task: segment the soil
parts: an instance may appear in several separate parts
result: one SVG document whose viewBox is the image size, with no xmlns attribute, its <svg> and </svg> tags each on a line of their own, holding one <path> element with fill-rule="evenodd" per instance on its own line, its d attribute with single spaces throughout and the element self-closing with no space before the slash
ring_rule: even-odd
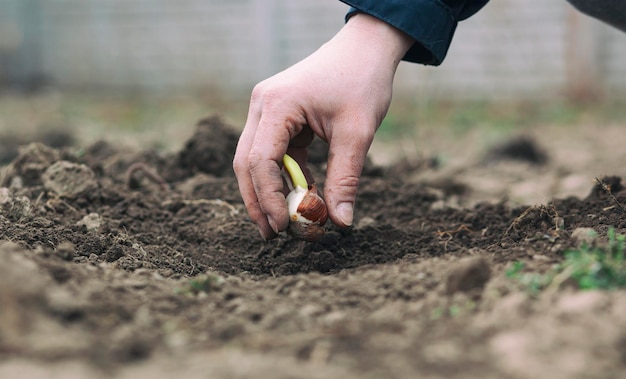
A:
<svg viewBox="0 0 626 379">
<path fill-rule="evenodd" d="M 563 252 L 580 244 L 580 230 L 591 227 L 603 237 L 611 226 L 622 234 L 626 228 L 621 202 L 626 202 L 626 193 L 618 176 L 599 177 L 610 189 L 610 194 L 587 177 L 583 196 L 565 196 L 538 204 L 516 202 L 508 178 L 517 174 L 538 182 L 548 170 L 561 179 L 550 188 L 571 188 L 572 172 L 558 171 L 553 154 L 525 135 L 494 147 L 482 158 L 451 169 L 442 169 L 432 157 L 418 157 L 383 166 L 369 161 L 364 170 L 353 228 L 341 229 L 330 225 L 322 240 L 309 244 L 284 235 L 265 242 L 245 212 L 230 164 L 239 133 L 216 116 L 201 120 L 187 143 L 176 153 L 127 150 L 103 140 L 79 150 L 61 141 L 54 148 L 40 143 L 26 144 L 7 158 L 0 179 L 0 377 L 5 378 L 236 378 L 259 377 L 284 378 L 621 378 L 626 371 L 626 291 L 580 291 L 565 283 L 534 296 L 504 274 L 513 262 L 523 261 L 532 271 L 543 272 L 563 259 Z M 315 140 L 311 156 L 311 171 L 323 188 L 325 145 Z M 500 180 L 509 193 L 480 192 L 488 174 L 510 173 Z"/>
</svg>

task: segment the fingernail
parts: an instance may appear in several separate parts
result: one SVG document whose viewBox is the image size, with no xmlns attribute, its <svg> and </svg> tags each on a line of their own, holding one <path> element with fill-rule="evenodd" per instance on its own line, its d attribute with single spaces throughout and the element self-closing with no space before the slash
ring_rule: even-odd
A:
<svg viewBox="0 0 626 379">
<path fill-rule="evenodd" d="M 262 229 L 258 229 L 260 234 L 263 239 L 263 240 L 268 241 L 269 239 L 264 233 Z"/>
<path fill-rule="evenodd" d="M 266 241 L 268 241 L 274 239 L 277 235 L 277 234 L 270 230 L 263 230 L 263 228 L 259 228 L 259 232 L 262 238 Z"/>
<path fill-rule="evenodd" d="M 353 204 L 349 202 L 343 202 L 338 204 L 336 210 L 338 218 L 342 221 L 345 226 L 351 226 L 353 221 Z"/>
<path fill-rule="evenodd" d="M 268 222 L 273 231 L 277 234 L 279 234 L 279 230 L 276 222 L 273 220 L 271 216 L 268 216 Z"/>
</svg>

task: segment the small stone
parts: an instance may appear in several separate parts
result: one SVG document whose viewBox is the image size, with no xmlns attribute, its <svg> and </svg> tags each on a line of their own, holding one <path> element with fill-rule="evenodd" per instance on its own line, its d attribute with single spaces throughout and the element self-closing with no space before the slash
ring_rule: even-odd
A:
<svg viewBox="0 0 626 379">
<path fill-rule="evenodd" d="M 97 213 L 90 213 L 82 218 L 81 220 L 76 223 L 79 226 L 85 226 L 85 228 L 89 231 L 94 231 L 99 229 L 101 225 L 102 221 L 102 220 L 101 216 Z"/>
<path fill-rule="evenodd" d="M 5 204 L 11 201 L 11 197 L 9 188 L 3 187 L 1 187 L 0 190 L 0 205 Z"/>
<path fill-rule="evenodd" d="M 572 231 L 571 237 L 577 244 L 581 244 L 592 245 L 598 237 L 598 233 L 592 228 L 588 227 L 579 227 Z"/>
<path fill-rule="evenodd" d="M 174 273 L 174 271 L 170 268 L 166 268 L 164 269 L 159 269 L 158 272 L 162 277 L 167 278 L 171 277 Z"/>
<path fill-rule="evenodd" d="M 534 260 L 546 262 L 552 260 L 548 256 L 540 254 L 536 254 L 532 255 L 532 257 L 533 261 Z"/>
<path fill-rule="evenodd" d="M 17 188 L 15 179 L 19 177 L 19 186 L 32 186 L 41 184 L 41 178 L 42 174 L 50 165 L 59 160 L 60 155 L 57 150 L 44 145 L 40 143 L 31 143 L 31 144 L 19 147 L 19 154 L 13 162 L 13 169 L 9 177 L 11 180 L 11 187 Z"/>
<path fill-rule="evenodd" d="M 457 292 L 469 292 L 476 289 L 482 289 L 491 277 L 491 270 L 488 262 L 481 256 L 460 259 L 449 271 L 446 283 L 446 294 L 451 295 Z"/>
<path fill-rule="evenodd" d="M 76 253 L 76 250 L 74 245 L 70 242 L 65 241 L 59 244 L 55 250 L 55 254 L 59 257 L 67 261 L 72 261 Z"/>
<path fill-rule="evenodd" d="M 432 203 L 431 204 L 430 209 L 434 211 L 435 210 L 441 210 L 446 208 L 446 201 L 442 199 L 435 201 Z"/>
<path fill-rule="evenodd" d="M 23 196 L 18 196 L 10 200 L 8 204 L 4 204 L 4 208 L 6 211 L 6 215 L 10 220 L 17 221 L 21 221 L 30 219 L 32 215 L 32 206 L 30 201 L 27 197 Z"/>
<path fill-rule="evenodd" d="M 23 179 L 19 176 L 15 176 L 11 179 L 10 183 L 9 188 L 14 189 L 19 189 L 17 190 L 24 188 L 24 186 Z"/>
<path fill-rule="evenodd" d="M 46 169 L 42 176 L 43 185 L 47 190 L 55 192 L 60 196 L 69 197 L 73 197 L 86 192 L 94 190 L 98 186 L 94 172 L 87 166 L 83 164 L 78 164 L 66 161 L 58 161 Z"/>
<path fill-rule="evenodd" d="M 366 217 L 361 218 L 357 224 L 356 228 L 359 229 L 361 229 L 376 225 L 376 220 L 371 217 L 366 216 Z"/>
<path fill-rule="evenodd" d="M 56 316 L 60 316 L 65 321 L 70 321 L 82 317 L 86 305 L 84 301 L 66 289 L 60 287 L 54 288 L 48 292 L 47 297 L 49 310 L 53 312 Z"/>
<path fill-rule="evenodd" d="M 107 251 L 105 256 L 105 260 L 108 262 L 113 262 L 126 255 L 125 254 L 124 251 L 122 247 L 118 245 L 112 245 Z"/>
</svg>

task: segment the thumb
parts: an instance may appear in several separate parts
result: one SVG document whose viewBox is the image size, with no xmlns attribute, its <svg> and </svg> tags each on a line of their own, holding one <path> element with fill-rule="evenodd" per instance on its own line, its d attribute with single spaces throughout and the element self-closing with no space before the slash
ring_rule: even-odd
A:
<svg viewBox="0 0 626 379">
<path fill-rule="evenodd" d="M 355 200 L 362 170 L 368 151 L 373 139 L 375 128 L 358 126 L 335 125 L 330 143 L 326 180 L 324 186 L 324 195 L 328 208 L 329 216 L 334 223 L 341 227 L 347 227 L 352 225 Z"/>
</svg>

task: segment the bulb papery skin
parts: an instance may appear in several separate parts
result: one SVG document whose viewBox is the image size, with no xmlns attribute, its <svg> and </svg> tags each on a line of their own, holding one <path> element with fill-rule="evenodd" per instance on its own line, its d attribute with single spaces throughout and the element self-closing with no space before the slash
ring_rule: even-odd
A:
<svg viewBox="0 0 626 379">
<path fill-rule="evenodd" d="M 325 202 L 318 194 L 315 185 L 311 185 L 308 190 L 298 186 L 290 192 L 286 198 L 289 211 L 290 219 L 287 232 L 296 238 L 310 242 L 319 240 L 325 233 L 322 227 L 327 220 L 328 214 Z"/>
<path fill-rule="evenodd" d="M 290 222 L 292 221 L 307 222 L 312 222 L 301 216 L 301 215 L 297 210 L 302 201 L 307 194 L 308 190 L 299 186 L 297 186 L 287 195 L 286 199 L 290 218 Z"/>
</svg>

